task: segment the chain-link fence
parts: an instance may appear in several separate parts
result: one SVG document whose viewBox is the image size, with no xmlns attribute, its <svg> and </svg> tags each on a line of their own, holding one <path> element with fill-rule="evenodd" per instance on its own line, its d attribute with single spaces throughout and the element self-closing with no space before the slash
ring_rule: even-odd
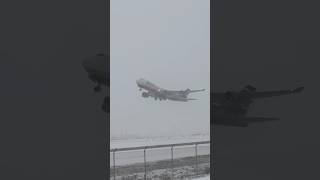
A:
<svg viewBox="0 0 320 180">
<path fill-rule="evenodd" d="M 193 177 L 210 173 L 210 141 L 201 141 L 197 142 L 183 143 L 160 145 L 146 146 L 112 149 L 110 151 L 110 179 L 118 180 L 153 179 L 183 179 L 183 177 Z"/>
</svg>

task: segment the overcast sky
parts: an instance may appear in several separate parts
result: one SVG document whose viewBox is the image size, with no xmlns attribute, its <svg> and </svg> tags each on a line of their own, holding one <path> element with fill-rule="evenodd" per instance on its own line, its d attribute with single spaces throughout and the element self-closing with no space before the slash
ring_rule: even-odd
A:
<svg viewBox="0 0 320 180">
<path fill-rule="evenodd" d="M 126 0 L 112 0 L 111 5 L 111 72 L 111 87 L 110 91 L 111 101 L 111 136 L 126 135 L 170 135 L 200 133 L 209 133 L 210 111 L 209 103 L 210 81 L 210 15 L 209 0 L 140 0 L 136 1 Z M 156 101 L 151 98 L 146 99 L 141 97 L 141 93 L 136 85 L 136 79 L 144 78 L 163 88 L 172 90 L 199 89 L 205 88 L 207 91 L 189 96 L 200 100 L 189 102 Z"/>
</svg>

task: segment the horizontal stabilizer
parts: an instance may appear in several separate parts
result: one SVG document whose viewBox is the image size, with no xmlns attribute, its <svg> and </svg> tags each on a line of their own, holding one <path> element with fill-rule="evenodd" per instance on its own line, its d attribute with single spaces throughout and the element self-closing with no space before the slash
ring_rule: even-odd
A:
<svg viewBox="0 0 320 180">
<path fill-rule="evenodd" d="M 191 92 L 198 92 L 205 91 L 205 89 L 202 89 L 198 90 L 191 90 Z"/>
<path fill-rule="evenodd" d="M 189 94 L 190 93 L 198 92 L 205 91 L 205 89 L 197 90 L 193 90 L 187 89 L 186 88 L 185 93 Z"/>
</svg>

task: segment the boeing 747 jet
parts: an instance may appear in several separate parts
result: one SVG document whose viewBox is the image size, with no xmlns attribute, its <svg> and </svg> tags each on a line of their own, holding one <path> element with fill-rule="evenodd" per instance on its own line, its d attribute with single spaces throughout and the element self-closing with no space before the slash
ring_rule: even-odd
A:
<svg viewBox="0 0 320 180">
<path fill-rule="evenodd" d="M 257 92 L 253 86 L 248 85 L 239 92 L 232 91 L 217 93 L 218 92 L 211 93 L 211 124 L 218 125 L 229 126 L 246 127 L 250 124 L 253 123 L 278 120 L 278 118 L 256 117 L 248 117 L 247 113 L 250 106 L 255 100 L 277 96 L 288 95 L 299 93 L 303 91 L 305 87 L 300 87 L 295 89 Z M 81 63 L 91 79 L 97 85 L 93 88 L 95 92 L 99 92 L 102 90 L 102 86 L 108 86 L 110 81 L 108 70 L 109 63 L 109 56 L 103 53 L 99 53 L 94 56 L 86 59 Z M 180 101 L 184 102 L 195 99 L 187 97 L 191 93 L 204 91 L 204 89 L 198 90 L 192 90 L 188 89 L 184 90 L 169 90 L 161 88 L 154 84 L 142 78 L 135 82 L 141 91 L 144 90 L 141 95 L 145 98 L 151 97 L 157 100 L 165 100 Z M 106 112 L 109 113 L 109 97 L 105 97 L 101 108 Z"/>
<path fill-rule="evenodd" d="M 146 91 L 141 93 L 142 97 L 146 98 L 151 97 L 155 99 L 155 100 L 159 99 L 160 100 L 165 100 L 180 101 L 185 102 L 191 100 L 195 100 L 197 99 L 189 98 L 188 99 L 188 95 L 191 93 L 204 91 L 206 89 L 196 90 L 192 90 L 188 89 L 184 90 L 169 90 L 161 88 L 147 80 L 146 80 L 142 78 L 136 81 L 138 87 L 141 92 L 143 88 Z"/>
</svg>

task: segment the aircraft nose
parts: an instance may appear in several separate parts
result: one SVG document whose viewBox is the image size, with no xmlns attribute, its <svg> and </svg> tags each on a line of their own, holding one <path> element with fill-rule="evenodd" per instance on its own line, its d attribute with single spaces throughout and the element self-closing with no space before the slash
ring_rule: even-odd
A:
<svg viewBox="0 0 320 180">
<path fill-rule="evenodd" d="M 136 82 L 138 86 L 142 86 L 144 83 L 145 82 L 141 79 L 137 79 L 139 80 L 136 80 Z"/>
</svg>

